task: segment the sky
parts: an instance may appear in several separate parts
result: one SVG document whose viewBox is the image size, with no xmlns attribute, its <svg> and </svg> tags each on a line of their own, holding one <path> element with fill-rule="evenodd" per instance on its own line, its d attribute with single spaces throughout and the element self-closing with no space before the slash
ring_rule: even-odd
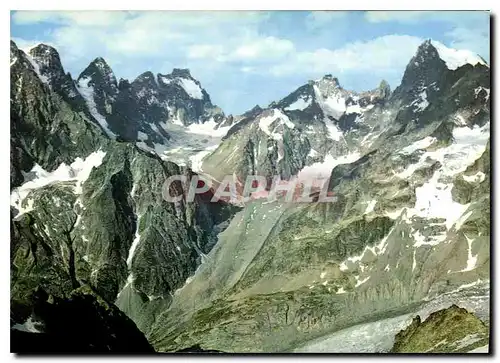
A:
<svg viewBox="0 0 500 363">
<path fill-rule="evenodd" d="M 456 11 L 249 11 L 204 11 L 200 12 L 156 11 L 11 11 L 11 37 L 20 48 L 26 48 L 41 42 L 55 47 L 59 52 L 64 67 L 75 79 L 95 57 L 103 57 L 111 67 L 117 77 L 132 80 L 145 71 L 167 74 L 174 68 L 189 68 L 193 77 L 199 80 L 211 97 L 212 102 L 222 108 L 226 114 L 240 114 L 258 104 L 263 107 L 286 96 L 309 80 L 321 78 L 325 74 L 336 76 L 344 89 L 363 91 L 376 88 L 382 79 L 387 80 L 393 89 L 398 85 L 406 66 L 420 44 L 427 39 L 437 40 L 449 47 L 474 51 L 490 63 L 490 14 L 486 12 Z"/>
</svg>

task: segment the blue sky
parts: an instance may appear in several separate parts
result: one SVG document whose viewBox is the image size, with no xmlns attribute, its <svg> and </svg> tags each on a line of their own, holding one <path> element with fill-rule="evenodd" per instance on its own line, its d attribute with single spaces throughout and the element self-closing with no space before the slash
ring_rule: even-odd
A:
<svg viewBox="0 0 500 363">
<path fill-rule="evenodd" d="M 71 11 L 61 12 L 39 11 L 11 12 L 11 37 L 21 49 L 42 42 L 55 46 L 59 52 L 64 66 L 75 78 L 97 56 L 105 58 L 118 77 L 132 79 L 148 69 L 154 73 L 170 73 L 173 67 L 190 69 L 192 75 L 200 81 L 215 103 L 227 113 L 242 113 L 257 104 L 264 106 L 285 96 L 309 80 L 319 78 L 325 74 L 337 76 L 343 88 L 361 91 L 374 88 L 385 78 L 393 88 L 398 85 L 406 65 L 421 42 L 428 38 L 439 41 L 450 47 L 474 51 L 489 62 L 489 12 L 439 11 L 318 12 L 294 11 L 258 12 L 173 12 L 152 11 L 134 12 L 112 11 Z"/>
</svg>

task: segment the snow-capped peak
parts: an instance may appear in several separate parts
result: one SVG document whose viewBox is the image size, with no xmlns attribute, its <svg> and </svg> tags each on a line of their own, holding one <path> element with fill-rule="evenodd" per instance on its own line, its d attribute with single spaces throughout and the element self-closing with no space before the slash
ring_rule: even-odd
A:
<svg viewBox="0 0 500 363">
<path fill-rule="evenodd" d="M 85 70 L 80 74 L 79 78 L 90 78 L 94 81 L 100 78 L 99 83 L 103 82 L 108 84 L 112 87 L 117 86 L 117 81 L 115 76 L 111 68 L 107 63 L 102 57 L 98 57 L 93 60 Z"/>
<path fill-rule="evenodd" d="M 91 63 L 94 64 L 97 69 L 101 71 L 102 74 L 113 74 L 113 73 L 111 69 L 104 59 L 102 57 L 98 57 Z"/>
<path fill-rule="evenodd" d="M 174 68 L 171 74 L 166 75 L 158 74 L 158 80 L 160 84 L 167 85 L 174 84 L 181 87 L 186 93 L 189 97 L 200 100 L 204 98 L 203 91 L 201 87 L 199 82 L 192 77 L 188 69 L 182 69 Z"/>
<path fill-rule="evenodd" d="M 192 78 L 190 72 L 190 70 L 188 69 L 174 68 L 172 71 L 171 75 L 174 77 L 188 78 Z"/>
<path fill-rule="evenodd" d="M 488 65 L 478 54 L 468 50 L 460 50 L 446 47 L 445 45 L 437 41 L 430 41 L 437 51 L 441 59 L 445 62 L 448 69 L 454 70 L 466 64 L 470 64 L 474 66 L 478 64 Z"/>
</svg>

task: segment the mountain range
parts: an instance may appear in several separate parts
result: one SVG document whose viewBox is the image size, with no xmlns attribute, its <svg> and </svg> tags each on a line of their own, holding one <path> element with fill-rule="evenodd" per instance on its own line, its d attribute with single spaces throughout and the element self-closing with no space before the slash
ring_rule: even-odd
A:
<svg viewBox="0 0 500 363">
<path fill-rule="evenodd" d="M 44 43 L 23 51 L 10 41 L 11 96 L 11 335 L 16 347 L 60 351 L 59 340 L 70 350 L 101 351 L 169 352 L 190 349 L 230 352 L 279 352 L 306 351 L 321 339 L 324 349 L 333 351 L 350 339 L 356 340 L 351 351 L 361 352 L 362 337 L 336 338 L 345 329 L 404 316 L 399 324 L 386 324 L 367 351 L 388 353 L 399 330 L 410 324 L 415 313 L 424 309 L 435 311 L 453 304 L 469 309 L 489 325 L 490 231 L 490 67 L 480 56 L 429 40 L 421 44 L 405 69 L 400 85 L 392 91 L 385 80 L 375 89 L 362 92 L 347 91 L 333 74 L 311 81 L 264 107 L 257 106 L 241 115 L 226 115 L 188 69 L 175 69 L 169 74 L 142 73 L 134 80 L 117 79 L 104 58 L 96 58 L 75 78 L 64 70 L 58 51 Z M 197 195 L 194 201 L 167 202 L 162 196 L 165 181 L 173 175 L 184 175 L 189 181 L 198 174 L 217 182 L 229 175 L 242 180 L 251 175 L 261 175 L 270 183 L 275 175 L 286 181 L 319 179 L 336 198 L 334 203 L 293 203 L 280 198 L 273 201 L 257 198 L 244 203 L 213 202 L 205 195 Z M 186 193 L 186 184 L 178 183 L 172 188 L 177 195 Z"/>
</svg>

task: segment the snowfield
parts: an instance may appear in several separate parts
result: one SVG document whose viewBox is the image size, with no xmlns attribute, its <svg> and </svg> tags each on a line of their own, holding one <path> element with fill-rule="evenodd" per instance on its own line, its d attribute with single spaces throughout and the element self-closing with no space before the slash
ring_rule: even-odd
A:
<svg viewBox="0 0 500 363">
<path fill-rule="evenodd" d="M 85 159 L 80 158 L 76 158 L 72 164 L 68 165 L 63 163 L 55 170 L 51 172 L 47 172 L 40 166 L 37 163 L 30 172 L 24 174 L 25 182 L 20 186 L 12 191 L 10 198 L 10 205 L 15 207 L 19 211 L 18 216 L 31 210 L 30 206 L 32 202 L 26 208 L 22 207 L 23 201 L 31 191 L 56 182 L 75 181 L 74 191 L 76 195 L 82 193 L 82 185 L 88 178 L 93 168 L 100 166 L 106 154 L 104 151 L 99 150 L 87 156 Z"/>
</svg>

